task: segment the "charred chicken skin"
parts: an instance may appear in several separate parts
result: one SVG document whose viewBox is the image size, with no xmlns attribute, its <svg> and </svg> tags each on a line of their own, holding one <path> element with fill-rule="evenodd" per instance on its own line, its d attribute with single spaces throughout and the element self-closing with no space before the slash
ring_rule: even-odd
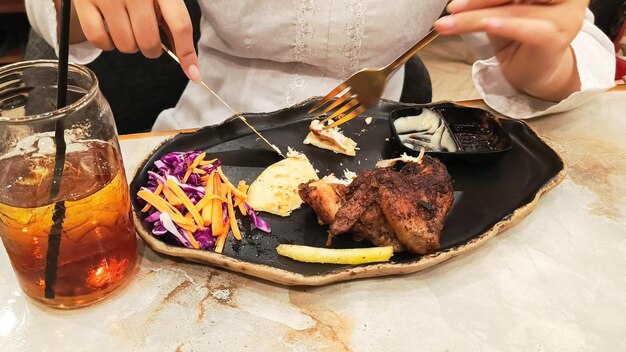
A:
<svg viewBox="0 0 626 352">
<path fill-rule="evenodd" d="M 300 185 L 299 192 L 301 198 L 315 210 L 320 224 L 330 225 L 327 245 L 331 244 L 334 237 L 348 232 L 364 238 L 378 246 L 393 246 L 395 252 L 408 251 L 418 254 L 429 254 L 439 249 L 439 237 L 447 214 L 452 204 L 453 194 L 451 179 L 444 165 L 436 159 L 424 155 L 420 163 L 414 162 L 406 163 L 398 172 L 394 166 L 364 171 L 355 178 L 349 186 L 335 183 L 328 183 L 324 179 Z"/>
</svg>

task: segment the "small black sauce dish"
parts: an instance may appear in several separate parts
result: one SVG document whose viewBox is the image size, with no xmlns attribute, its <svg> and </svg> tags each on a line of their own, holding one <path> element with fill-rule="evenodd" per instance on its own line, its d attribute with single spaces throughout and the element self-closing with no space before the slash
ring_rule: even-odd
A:
<svg viewBox="0 0 626 352">
<path fill-rule="evenodd" d="M 475 163 L 486 163 L 496 160 L 512 148 L 512 141 L 501 125 L 499 118 L 485 110 L 477 108 L 460 106 L 452 103 L 437 103 L 431 104 L 400 108 L 391 112 L 389 119 L 389 125 L 393 141 L 401 151 L 413 156 L 419 155 L 422 146 L 425 146 L 427 153 L 444 161 L 460 160 Z M 431 119 L 425 123 L 427 126 L 434 121 L 434 115 L 428 112 L 424 113 L 423 109 L 427 109 L 438 116 L 442 125 L 438 127 L 436 133 L 432 134 L 433 126 L 430 131 L 412 132 L 407 126 L 423 128 L 425 118 Z M 446 129 L 448 133 L 448 138 L 437 138 L 440 134 L 446 135 Z M 440 139 L 448 143 L 435 143 Z M 450 145 L 450 137 L 454 144 Z M 436 138 L 431 137 L 436 134 Z M 408 125 L 409 121 L 412 125 Z"/>
</svg>

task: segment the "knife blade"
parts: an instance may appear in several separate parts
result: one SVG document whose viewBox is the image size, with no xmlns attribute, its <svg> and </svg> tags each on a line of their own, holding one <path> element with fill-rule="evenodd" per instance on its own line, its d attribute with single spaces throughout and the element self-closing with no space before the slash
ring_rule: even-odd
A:
<svg viewBox="0 0 626 352">
<path fill-rule="evenodd" d="M 213 95 L 226 107 L 239 119 L 249 128 L 262 140 L 272 149 L 276 152 L 282 157 L 286 158 L 277 146 L 271 143 L 257 130 L 248 122 L 246 118 L 236 111 L 228 104 L 212 89 L 203 81 L 198 82 Z M 162 43 L 161 46 L 165 52 L 177 62 L 180 64 L 178 57 L 169 49 Z"/>
</svg>

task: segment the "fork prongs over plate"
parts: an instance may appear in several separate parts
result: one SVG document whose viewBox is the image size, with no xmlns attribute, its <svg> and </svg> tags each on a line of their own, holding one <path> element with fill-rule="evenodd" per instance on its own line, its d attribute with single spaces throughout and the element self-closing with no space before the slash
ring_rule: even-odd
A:
<svg viewBox="0 0 626 352">
<path fill-rule="evenodd" d="M 320 122 L 323 124 L 340 116 L 340 119 L 328 126 L 324 126 L 324 129 L 329 129 L 340 125 L 349 121 L 366 110 L 358 100 L 357 96 L 352 93 L 348 85 L 344 82 L 339 85 L 317 103 L 314 107 L 309 110 L 310 114 L 328 104 L 321 112 L 317 113 L 314 118 L 319 118 L 322 114 L 331 113 Z M 344 93 L 334 100 L 332 99 L 340 93 Z"/>
<path fill-rule="evenodd" d="M 331 125 L 323 127 L 326 129 L 330 129 L 336 127 L 353 119 L 362 113 L 366 110 L 364 107 L 359 104 L 359 105 L 348 113 L 343 116 L 338 120 L 334 122 Z"/>
</svg>

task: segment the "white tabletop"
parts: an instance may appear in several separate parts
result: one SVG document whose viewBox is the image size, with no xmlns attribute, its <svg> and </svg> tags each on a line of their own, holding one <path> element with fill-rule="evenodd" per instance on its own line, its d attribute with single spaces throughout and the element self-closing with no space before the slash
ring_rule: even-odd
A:
<svg viewBox="0 0 626 352">
<path fill-rule="evenodd" d="M 563 157 L 568 165 L 568 177 L 542 198 L 536 210 L 520 223 L 475 250 L 418 273 L 401 276 L 360 280 L 316 288 L 297 289 L 279 286 L 223 270 L 164 257 L 143 246 L 137 273 L 127 286 L 103 302 L 83 309 L 68 311 L 46 309 L 32 303 L 20 290 L 5 251 L 0 249 L 0 351 L 388 351 L 626 351 L 626 130 L 626 91 L 608 92 L 583 107 L 570 112 L 533 120 L 529 123 L 539 134 L 564 147 Z M 121 143 L 128 175 L 132 174 L 137 164 L 163 137 L 123 139 Z"/>
</svg>

